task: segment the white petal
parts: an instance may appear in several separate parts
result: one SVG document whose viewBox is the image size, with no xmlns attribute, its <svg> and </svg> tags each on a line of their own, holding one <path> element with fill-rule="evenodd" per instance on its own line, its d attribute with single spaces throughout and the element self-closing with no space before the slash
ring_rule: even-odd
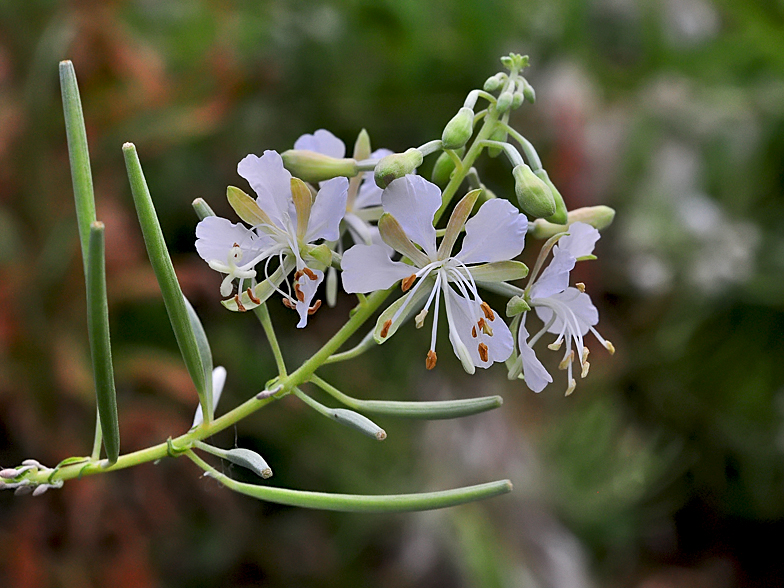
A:
<svg viewBox="0 0 784 588">
<path fill-rule="evenodd" d="M 568 287 L 570 271 L 574 268 L 576 261 L 575 257 L 567 250 L 555 247 L 553 253 L 553 258 L 550 263 L 540 275 L 531 290 L 531 299 L 549 297 L 557 293 L 562 292 Z"/>
<path fill-rule="evenodd" d="M 266 150 L 261 158 L 251 154 L 245 157 L 238 165 L 238 174 L 247 180 L 257 195 L 257 202 L 260 208 L 274 221 L 282 228 L 286 228 L 292 202 L 291 187 L 291 175 L 284 167 L 280 156 L 276 151 Z"/>
<path fill-rule="evenodd" d="M 308 315 L 308 311 L 311 305 L 312 300 L 318 288 L 324 277 L 324 273 L 319 270 L 310 270 L 316 275 L 317 279 L 313 280 L 306 274 L 301 275 L 297 282 L 300 290 L 304 296 L 304 300 L 296 299 L 296 309 L 300 317 L 300 320 L 296 327 L 301 328 L 307 326 Z"/>
<path fill-rule="evenodd" d="M 569 251 L 576 259 L 592 254 L 596 242 L 600 237 L 599 231 L 595 228 L 585 223 L 579 222 L 575 222 L 569 226 L 569 234 L 560 238 L 557 244 L 557 248 Z"/>
<path fill-rule="evenodd" d="M 521 323 L 518 335 L 518 342 L 523 368 L 523 372 L 526 384 L 533 391 L 537 393 L 542 391 L 548 383 L 553 382 L 552 378 L 536 355 L 534 351 L 527 343 L 529 335 L 523 323 Z"/>
<path fill-rule="evenodd" d="M 502 199 L 493 199 L 484 203 L 475 216 L 468 220 L 465 226 L 466 233 L 460 253 L 456 257 L 465 263 L 473 263 L 492 262 L 512 259 L 520 254 L 524 247 L 525 236 L 527 229 L 527 218 L 516 209 L 509 201 Z"/>
<path fill-rule="evenodd" d="M 548 331 L 555 334 L 561 333 L 564 328 L 564 322 L 566 320 L 567 334 L 579 329 L 579 335 L 585 335 L 591 326 L 597 325 L 599 319 L 597 310 L 587 293 L 581 292 L 575 288 L 569 287 L 563 292 L 552 295 L 549 299 L 561 303 L 550 306 L 535 305 L 536 314 L 546 325 L 551 319 L 554 312 L 556 313 L 556 319 Z M 563 311 L 554 311 L 553 307 L 566 307 Z"/>
<path fill-rule="evenodd" d="M 222 217 L 210 216 L 200 221 L 196 227 L 197 240 L 195 245 L 198 253 L 205 261 L 218 261 L 226 264 L 230 251 L 235 244 L 239 245 L 243 253 L 243 260 L 247 262 L 252 259 L 266 247 L 264 246 L 271 244 L 270 238 L 265 235 L 260 236 L 240 223 L 234 224 Z M 238 265 L 242 265 L 241 261 Z"/>
<path fill-rule="evenodd" d="M 441 205 L 441 194 L 440 189 L 420 176 L 407 175 L 391 182 L 382 195 L 382 203 L 385 211 L 393 215 L 403 228 L 404 232 L 412 241 L 422 247 L 431 259 L 435 259 L 436 251 L 436 231 L 433 225 L 434 215 Z"/>
<path fill-rule="evenodd" d="M 467 299 L 455 292 L 452 288 L 448 286 L 445 290 L 445 295 L 449 297 L 453 321 L 450 325 L 450 337 L 455 353 L 459 356 L 457 346 L 457 337 L 467 347 L 474 365 L 484 368 L 488 368 L 495 362 L 505 361 L 511 354 L 513 350 L 513 337 L 509 329 L 496 312 L 492 320 L 486 318 L 479 305 L 476 301 Z M 493 331 L 492 335 L 485 333 L 478 325 L 480 319 L 484 319 Z M 482 360 L 479 350 L 480 344 L 487 346 L 488 356 L 487 361 Z"/>
<path fill-rule="evenodd" d="M 220 399 L 225 383 L 227 374 L 226 369 L 221 366 L 216 366 L 212 372 L 212 382 L 213 392 L 212 401 L 213 413 L 214 413 Z M 200 425 L 203 421 L 203 413 L 201 405 L 200 403 L 196 410 L 192 426 L 192 428 Z"/>
<path fill-rule="evenodd" d="M 363 176 L 353 207 L 356 210 L 376 206 L 381 206 L 382 189 L 377 186 L 372 172 L 366 172 Z M 380 149 L 375 151 L 371 155 L 371 159 L 380 159 L 393 153 L 390 149 Z"/>
<path fill-rule="evenodd" d="M 336 241 L 340 238 L 339 225 L 346 211 L 346 204 L 348 185 L 348 179 L 344 177 L 337 177 L 321 183 L 320 187 L 312 207 L 307 231 L 305 237 L 305 242 L 312 242 L 319 239 L 324 239 L 330 241 Z"/>
<path fill-rule="evenodd" d="M 359 244 L 353 246 L 342 255 L 342 280 L 344 290 L 349 293 L 365 293 L 389 288 L 398 281 L 411 275 L 417 271 L 415 267 L 399 262 L 393 261 L 389 258 L 391 249 L 384 245 L 367 245 Z"/>
<path fill-rule="evenodd" d="M 324 129 L 319 129 L 313 134 L 305 134 L 299 137 L 294 145 L 294 149 L 312 151 L 336 158 L 343 158 L 345 155 L 345 144 L 338 138 L 329 131 Z"/>
</svg>

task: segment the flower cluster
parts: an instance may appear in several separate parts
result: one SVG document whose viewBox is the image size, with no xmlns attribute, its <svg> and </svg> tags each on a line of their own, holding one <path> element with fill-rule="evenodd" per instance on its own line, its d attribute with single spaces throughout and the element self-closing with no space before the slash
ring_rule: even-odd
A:
<svg viewBox="0 0 784 588">
<path fill-rule="evenodd" d="M 220 290 L 228 309 L 243 311 L 261 304 L 275 292 L 282 294 L 284 306 L 297 310 L 301 329 L 322 302 L 313 300 L 326 272 L 341 270 L 343 291 L 361 295 L 392 288 L 399 282 L 403 295 L 380 313 L 373 335 L 379 345 L 389 339 L 411 318 L 418 329 L 424 326 L 428 315 L 432 314 L 431 341 L 424 360 L 428 370 L 437 364 L 436 344 L 440 311 L 443 302 L 452 348 L 467 373 L 474 374 L 476 367 L 487 368 L 497 362 L 508 362 L 510 379 L 523 378 L 531 390 L 539 392 L 553 379 L 532 348 L 546 332 L 557 336 L 548 349 L 566 348 L 559 367 L 567 371 L 567 395 L 574 391 L 573 362 L 578 359 L 583 378 L 588 372 L 588 350 L 583 340 L 590 330 L 611 353 L 614 347 L 595 330 L 599 314 L 581 284 L 569 286 L 569 276 L 577 261 L 590 259 L 599 234 L 597 228 L 576 221 L 547 241 L 524 290 L 510 283 L 527 277 L 529 268 L 514 259 L 522 253 L 530 222 L 509 200 L 488 197 L 478 206 L 481 189 L 471 190 L 455 205 L 443 231 L 435 228 L 436 215 L 445 202 L 440 188 L 417 174 L 401 172 L 394 180 L 382 173 L 383 191 L 370 173 L 362 173 L 361 166 L 378 168 L 397 157 L 387 150 L 370 151 L 368 135 L 363 131 L 357 141 L 353 159 L 345 159 L 345 144 L 324 129 L 298 138 L 293 150 L 282 155 L 266 150 L 262 156 L 248 155 L 237 168 L 256 194 L 255 200 L 235 186 L 228 189 L 229 202 L 247 226 L 214 216 L 205 217 L 196 227 L 198 253 L 213 269 L 225 275 Z M 507 313 L 515 316 L 510 327 L 483 298 L 480 289 L 506 293 L 512 297 Z M 532 308 L 544 325 L 532 338 L 527 330 L 527 314 Z M 342 240 L 347 234 L 354 244 L 344 252 Z M 290 169 L 300 172 L 310 183 L 292 176 Z M 540 271 L 551 250 L 553 260 Z M 287 277 L 294 270 L 293 286 Z"/>
</svg>

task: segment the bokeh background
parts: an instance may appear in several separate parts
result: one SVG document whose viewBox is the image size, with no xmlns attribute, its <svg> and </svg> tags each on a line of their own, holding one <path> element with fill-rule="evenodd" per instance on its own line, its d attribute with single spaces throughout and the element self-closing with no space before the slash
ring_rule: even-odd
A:
<svg viewBox="0 0 784 588">
<path fill-rule="evenodd" d="M 424 423 L 379 419 L 390 437 L 381 445 L 327 421 L 289 397 L 212 440 L 258 450 L 276 470 L 270 483 L 302 489 L 366 493 L 421 491 L 511 477 L 515 492 L 485 503 L 425 514 L 369 516 L 312 512 L 259 503 L 220 488 L 183 459 L 79 481 L 35 499 L 0 493 L 0 579 L 14 587 L 274 586 L 731 588 L 784 585 L 784 458 L 784 3 L 728 0 L 530 0 L 108 1 L 1 0 L 0 5 L 0 463 L 7 467 L 33 456 L 48 464 L 90 452 L 94 414 L 81 270 L 57 73 L 58 60 L 73 59 L 81 86 L 100 218 L 106 225 L 110 303 L 123 450 L 141 448 L 187 429 L 197 401 L 171 333 L 135 219 L 120 150 L 123 141 L 136 142 L 183 288 L 203 318 L 217 363 L 229 370 L 223 410 L 259 391 L 275 369 L 255 317 L 228 313 L 218 303 L 219 277 L 195 255 L 192 199 L 201 196 L 226 216 L 225 185 L 240 183 L 235 165 L 246 153 L 288 148 L 303 133 L 328 127 L 350 145 L 364 126 L 377 146 L 401 150 L 437 137 L 468 91 L 500 69 L 498 58 L 509 51 L 528 53 L 538 102 L 515 113 L 513 124 L 534 142 L 571 208 L 604 202 L 619 214 L 598 245 L 599 260 L 578 269 L 601 313 L 600 331 L 619 349 L 612 359 L 593 343 L 592 372 L 567 399 L 560 380 L 537 396 L 496 368 L 469 378 L 445 349 L 436 371 L 423 369 L 428 334 L 411 330 L 359 360 L 323 370 L 346 393 L 365 398 L 434 399 L 502 393 L 503 409 L 455 422 Z M 273 300 L 270 307 L 289 363 L 303 360 L 343 322 L 352 302 L 346 296 L 334 310 L 322 309 L 304 332 L 295 330 L 293 314 Z M 485 160 L 479 171 L 496 194 L 510 196 L 513 184 L 504 161 Z"/>
</svg>

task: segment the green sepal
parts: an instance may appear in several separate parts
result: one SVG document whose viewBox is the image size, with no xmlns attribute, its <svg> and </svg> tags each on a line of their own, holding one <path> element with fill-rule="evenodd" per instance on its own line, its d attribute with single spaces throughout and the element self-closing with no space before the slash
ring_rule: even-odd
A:
<svg viewBox="0 0 784 588">
<path fill-rule="evenodd" d="M 379 345 L 390 338 L 413 311 L 418 309 L 419 303 L 423 302 L 432 290 L 435 280 L 433 276 L 429 276 L 425 279 L 428 283 L 422 284 L 414 291 L 408 293 L 397 300 L 386 309 L 378 318 L 374 331 L 374 339 Z M 384 337 L 380 337 L 385 324 L 388 320 L 392 321 Z M 402 309 L 396 320 L 392 320 L 394 316 L 402 307 Z"/>
<path fill-rule="evenodd" d="M 516 316 L 524 312 L 527 312 L 531 310 L 530 306 L 524 298 L 520 296 L 513 296 L 508 302 L 506 308 L 506 313 L 507 317 L 511 318 Z"/>
<path fill-rule="evenodd" d="M 317 246 L 307 246 L 302 249 L 304 258 L 305 257 L 316 262 L 317 266 L 312 266 L 308 264 L 313 269 L 323 270 L 332 265 L 333 259 L 333 251 L 325 244 L 323 243 Z"/>
<path fill-rule="evenodd" d="M 209 342 L 203 326 L 195 310 L 187 298 L 184 298 L 185 303 L 192 329 L 196 339 L 199 354 L 204 372 L 205 382 L 205 389 L 203 394 L 199 393 L 199 400 L 201 405 L 204 423 L 210 423 L 214 417 L 213 410 L 214 406 L 213 399 L 213 386 L 212 381 L 213 359 Z"/>
<path fill-rule="evenodd" d="M 493 262 L 470 267 L 470 272 L 475 281 L 490 282 L 503 282 L 516 280 L 524 278 L 528 275 L 529 269 L 523 262 L 511 260 L 505 261 Z"/>
<path fill-rule="evenodd" d="M 242 311 L 251 310 L 268 299 L 271 295 L 277 291 L 276 288 L 296 266 L 296 263 L 292 256 L 284 256 L 283 266 L 279 267 L 267 278 L 257 284 L 253 290 L 254 295 L 257 301 L 251 299 L 246 290 L 232 298 L 222 301 L 223 306 L 232 311 Z M 237 297 L 238 295 L 243 308 L 241 310 L 237 303 Z"/>
</svg>

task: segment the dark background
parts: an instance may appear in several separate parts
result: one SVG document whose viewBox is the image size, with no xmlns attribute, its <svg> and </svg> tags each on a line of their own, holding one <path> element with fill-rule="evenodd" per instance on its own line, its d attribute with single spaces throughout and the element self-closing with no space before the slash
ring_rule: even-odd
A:
<svg viewBox="0 0 784 588">
<path fill-rule="evenodd" d="M 125 140 L 136 143 L 184 291 L 202 316 L 217 360 L 230 374 L 220 410 L 230 409 L 262 388 L 275 369 L 262 331 L 252 316 L 227 313 L 218 302 L 219 277 L 195 255 L 191 200 L 201 196 L 226 216 L 225 185 L 242 184 L 235 165 L 246 153 L 289 148 L 300 134 L 327 127 L 349 144 L 366 127 L 375 145 L 400 150 L 437 138 L 468 92 L 501 68 L 497 58 L 510 51 L 529 54 L 537 101 L 514 114 L 513 124 L 533 141 L 570 208 L 603 203 L 619 212 L 597 247 L 599 261 L 582 264 L 574 278 L 585 282 L 601 313 L 600 330 L 619 350 L 612 358 L 592 341 L 592 374 L 566 399 L 562 377 L 540 395 L 507 380 L 501 366 L 469 378 L 444 346 L 437 371 L 423 369 L 429 334 L 411 329 L 353 362 L 323 370 L 345 392 L 361 398 L 433 399 L 502 393 L 502 409 L 456 422 L 425 423 L 378 419 L 390 436 L 382 445 L 326 421 L 290 397 L 263 410 L 212 441 L 257 449 L 273 466 L 275 485 L 336 492 L 391 493 L 439 489 L 510 476 L 516 491 L 493 501 L 433 513 L 377 516 L 335 514 L 278 507 L 229 493 L 181 459 L 66 484 L 37 499 L 0 494 L 0 579 L 14 587 L 278 586 L 499 587 L 758 587 L 784 584 L 780 545 L 784 523 L 784 3 L 722 0 L 471 1 L 365 0 L 322 2 L 1 1 L 0 6 L 0 464 L 11 467 L 32 456 L 49 465 L 90 451 L 95 413 L 85 326 L 84 293 L 57 73 L 58 60 L 72 59 L 80 80 L 100 219 L 105 222 L 111 317 L 123 451 L 146 447 L 187 429 L 197 400 L 178 353 L 136 223 L 120 149 Z M 336 309 L 321 309 L 304 332 L 294 329 L 295 317 L 274 299 L 270 305 L 288 362 L 295 366 L 344 322 L 352 299 L 344 296 Z M 484 160 L 479 171 L 498 196 L 510 196 L 513 184 L 504 161 Z M 537 246 L 530 240 L 523 259 L 530 262 Z"/>
</svg>

